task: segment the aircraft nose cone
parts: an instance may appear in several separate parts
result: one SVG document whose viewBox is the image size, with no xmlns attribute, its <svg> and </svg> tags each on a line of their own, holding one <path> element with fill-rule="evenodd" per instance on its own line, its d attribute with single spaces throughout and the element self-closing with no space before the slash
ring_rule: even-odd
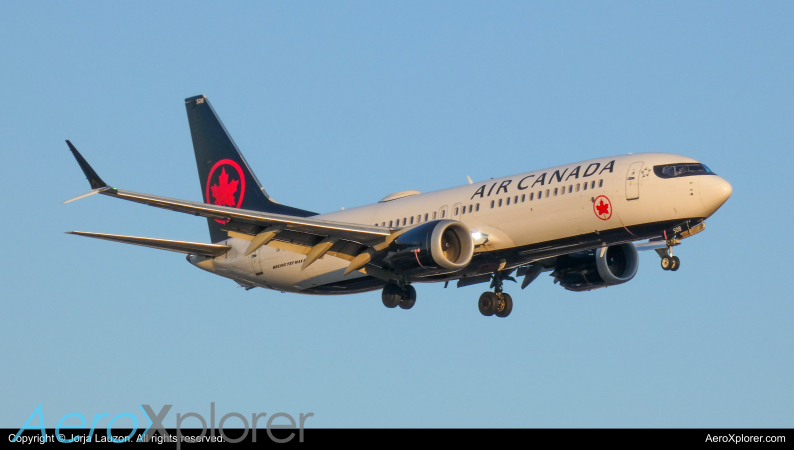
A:
<svg viewBox="0 0 794 450">
<path fill-rule="evenodd" d="M 702 204 L 707 210 L 710 215 L 724 204 L 732 194 L 732 186 L 725 180 L 718 176 L 702 176 L 699 185 L 700 196 Z"/>
</svg>

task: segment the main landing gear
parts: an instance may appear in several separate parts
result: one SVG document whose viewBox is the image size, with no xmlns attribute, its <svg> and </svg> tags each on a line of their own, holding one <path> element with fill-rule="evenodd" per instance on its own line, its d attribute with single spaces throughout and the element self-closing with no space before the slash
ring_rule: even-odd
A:
<svg viewBox="0 0 794 450">
<path fill-rule="evenodd" d="M 485 316 L 490 316 L 495 315 L 498 317 L 506 317 L 511 313 L 513 306 L 512 297 L 508 294 L 502 292 L 503 277 L 498 271 L 494 276 L 492 284 L 494 288 L 494 292 L 484 292 L 480 297 L 478 303 L 479 311 Z M 513 279 L 511 277 L 507 279 Z"/>
<path fill-rule="evenodd" d="M 480 312 L 485 316 L 490 316 L 495 315 L 498 317 L 506 317 L 512 312 L 513 302 L 511 296 L 505 293 L 496 293 L 488 291 L 483 293 L 480 297 L 478 304 Z"/>
<path fill-rule="evenodd" d="M 480 296 L 478 304 L 480 312 L 485 316 L 507 317 L 512 312 L 513 304 L 512 297 L 508 294 L 502 292 L 503 279 L 510 279 L 516 281 L 509 276 L 509 272 L 505 273 L 496 272 L 493 278 L 492 287 L 494 287 L 494 292 L 485 292 Z M 394 308 L 399 306 L 402 309 L 410 309 L 414 306 L 417 296 L 415 288 L 408 284 L 404 284 L 402 288 L 398 283 L 389 283 L 383 288 L 382 295 L 382 301 L 384 305 L 389 308 Z"/>
<path fill-rule="evenodd" d="M 398 306 L 403 309 L 411 309 L 415 304 L 417 296 L 415 288 L 410 285 L 406 285 L 402 289 L 398 284 L 390 283 L 384 287 L 382 294 L 382 301 L 385 306 L 389 308 L 394 308 Z"/>
</svg>

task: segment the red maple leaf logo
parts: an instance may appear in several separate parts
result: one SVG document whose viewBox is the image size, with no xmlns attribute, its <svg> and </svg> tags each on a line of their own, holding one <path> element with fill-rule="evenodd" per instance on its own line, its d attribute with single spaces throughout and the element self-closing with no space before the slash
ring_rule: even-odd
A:
<svg viewBox="0 0 794 450">
<path fill-rule="evenodd" d="M 603 199 L 600 199 L 600 203 L 596 205 L 597 214 L 600 215 L 605 215 L 609 214 L 609 204 L 605 203 Z"/>
<path fill-rule="evenodd" d="M 233 180 L 230 184 L 228 180 L 228 175 L 223 167 L 221 174 L 218 179 L 218 184 L 210 187 L 212 195 L 215 199 L 214 205 L 225 206 L 231 206 L 235 208 L 236 204 L 234 195 L 237 191 L 239 180 Z"/>
</svg>

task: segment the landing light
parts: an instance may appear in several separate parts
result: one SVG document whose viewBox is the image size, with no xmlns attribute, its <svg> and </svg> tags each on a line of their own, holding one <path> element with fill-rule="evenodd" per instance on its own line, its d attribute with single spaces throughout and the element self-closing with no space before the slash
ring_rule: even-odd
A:
<svg viewBox="0 0 794 450">
<path fill-rule="evenodd" d="M 482 235 L 481 234 L 480 232 L 472 232 L 472 238 L 475 240 L 480 239 Z"/>
</svg>

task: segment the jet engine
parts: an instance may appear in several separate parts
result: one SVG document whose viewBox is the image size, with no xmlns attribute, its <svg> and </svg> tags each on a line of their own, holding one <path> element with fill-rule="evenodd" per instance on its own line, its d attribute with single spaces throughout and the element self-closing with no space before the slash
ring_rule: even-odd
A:
<svg viewBox="0 0 794 450">
<path fill-rule="evenodd" d="M 638 269 L 639 259 L 637 251 L 633 244 L 628 243 L 606 248 L 574 253 L 558 257 L 552 275 L 561 286 L 570 291 L 586 291 L 625 283 L 634 277 Z"/>
<path fill-rule="evenodd" d="M 440 273 L 459 270 L 467 266 L 472 259 L 474 244 L 470 230 L 461 222 L 449 220 L 438 220 L 424 223 L 406 231 L 397 237 L 390 246 L 383 262 L 397 271 L 404 272 Z"/>
</svg>

